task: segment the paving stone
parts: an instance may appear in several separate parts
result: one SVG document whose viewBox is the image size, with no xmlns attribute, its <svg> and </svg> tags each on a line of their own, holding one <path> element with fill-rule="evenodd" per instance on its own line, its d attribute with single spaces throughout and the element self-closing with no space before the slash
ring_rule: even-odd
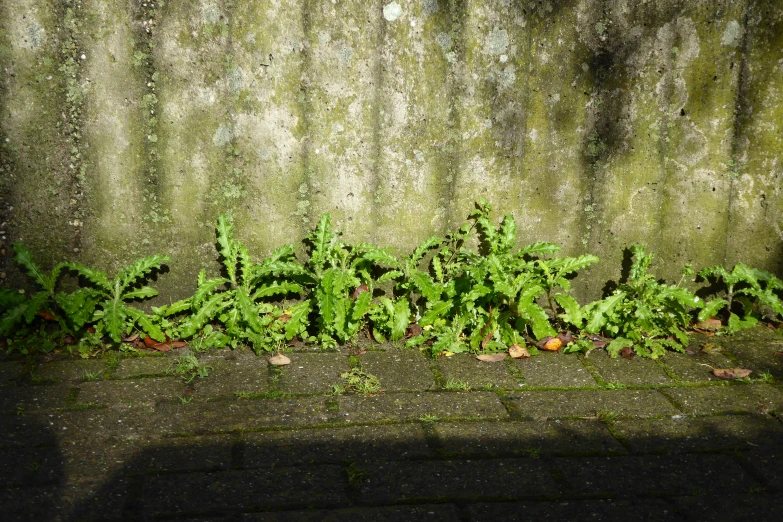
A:
<svg viewBox="0 0 783 522">
<path fill-rule="evenodd" d="M 150 378 L 88 382 L 79 384 L 80 391 L 77 397 L 78 404 L 91 404 L 106 405 L 110 407 L 124 407 L 138 405 L 153 406 L 164 401 L 177 401 L 179 397 L 184 397 L 186 388 L 181 379 L 170 377 Z"/>
<path fill-rule="evenodd" d="M 0 413 L 9 414 L 25 413 L 66 407 L 72 404 L 66 401 L 71 395 L 74 385 L 64 384 L 11 387 L 3 388 L 0 398 Z"/>
<path fill-rule="evenodd" d="M 495 419 L 508 417 L 506 410 L 495 393 L 491 392 L 423 392 L 419 393 L 391 393 L 372 396 L 346 395 L 339 397 L 339 415 L 345 422 L 363 422 L 393 420 L 416 420 L 426 415 L 435 416 L 442 419 Z"/>
<path fill-rule="evenodd" d="M 70 477 L 61 489 L 59 503 L 68 514 L 62 520 L 83 520 L 118 521 L 137 518 L 126 512 L 126 500 L 129 488 L 130 480 L 122 476 L 112 476 L 109 480 L 91 477 L 86 478 L 78 477 Z"/>
<path fill-rule="evenodd" d="M 728 450 L 737 448 L 746 450 L 758 445 L 773 446 L 783 443 L 783 426 L 776 420 L 766 416 L 732 415 L 723 415 L 711 417 L 689 417 L 677 415 L 671 418 L 631 420 L 619 420 L 612 423 L 613 432 L 622 438 L 632 451 L 641 452 L 656 452 L 679 453 L 698 451 Z"/>
<path fill-rule="evenodd" d="M 63 472 L 63 460 L 58 447 L 39 448 L 25 448 L 13 447 L 0 450 L 0 484 L 5 487 L 12 487 L 53 484 L 57 483 Z"/>
<path fill-rule="evenodd" d="M 783 341 L 783 330 L 780 329 L 776 330 L 770 329 L 763 325 L 757 325 L 748 329 L 744 329 L 728 336 L 717 337 L 718 341 L 730 343 L 734 341 Z"/>
<path fill-rule="evenodd" d="M 745 453 L 745 458 L 752 468 L 755 469 L 771 488 L 779 493 L 783 488 L 783 445 L 778 440 L 778 444 L 770 447 L 753 448 L 749 451 Z"/>
<path fill-rule="evenodd" d="M 106 370 L 105 362 L 101 360 L 91 359 L 87 360 L 72 360 L 48 362 L 39 365 L 35 370 L 34 374 L 38 378 L 57 382 L 74 381 L 84 381 L 87 374 L 100 375 L 101 377 Z"/>
<path fill-rule="evenodd" d="M 92 408 L 50 412 L 46 417 L 49 429 L 55 434 L 61 444 L 101 444 L 108 441 L 136 441 L 140 443 L 159 433 L 159 423 L 155 419 L 153 410 L 144 407 L 124 408 Z"/>
<path fill-rule="evenodd" d="M 721 353 L 709 353 L 711 354 L 700 353 L 692 355 L 670 352 L 663 358 L 662 363 L 668 367 L 681 381 L 688 382 L 704 382 L 719 381 L 722 380 L 712 374 L 710 368 L 702 365 L 706 364 L 714 368 L 730 368 L 735 366 L 730 359 Z"/>
<path fill-rule="evenodd" d="M 648 521 L 667 521 L 676 519 L 673 506 L 663 499 L 635 499 L 619 500 L 608 499 L 604 500 L 572 500 L 513 502 L 468 505 L 469 519 L 474 522 L 516 522 L 520 520 L 581 521 L 615 521 L 619 520 Z"/>
<path fill-rule="evenodd" d="M 434 456 L 433 451 L 429 448 L 422 425 L 417 424 L 362 426 L 253 433 L 242 435 L 244 462 L 243 466 L 249 468 L 273 466 L 289 466 L 316 463 L 339 463 L 349 460 L 385 460 L 421 458 Z"/>
<path fill-rule="evenodd" d="M 778 495 L 770 494 L 738 494 L 734 495 L 704 496 L 681 497 L 670 499 L 687 520 L 712 520 L 744 522 L 751 520 L 753 521 L 778 520 L 783 512 L 783 502 Z"/>
<path fill-rule="evenodd" d="M 729 337 L 721 342 L 734 357 L 736 366 L 750 369 L 754 371 L 754 376 L 758 377 L 763 372 L 768 372 L 778 379 L 783 378 L 783 356 L 775 355 L 775 353 L 783 352 L 783 337 L 779 336 L 776 339 L 770 340 L 740 341 Z"/>
<path fill-rule="evenodd" d="M 117 367 L 112 373 L 112 378 L 123 379 L 134 377 L 140 377 L 161 376 L 166 374 L 174 358 L 162 356 L 135 357 L 122 359 Z"/>
<path fill-rule="evenodd" d="M 542 351 L 537 356 L 526 359 L 518 359 L 513 362 L 521 371 L 524 377 L 525 386 L 556 387 L 572 387 L 597 386 L 596 382 L 590 373 L 584 366 L 578 357 L 571 355 L 564 355 Z"/>
<path fill-rule="evenodd" d="M 342 383 L 341 374 L 350 370 L 348 357 L 339 353 L 296 353 L 288 355 L 291 360 L 291 364 L 280 368 L 280 377 L 274 385 L 277 389 L 289 393 L 330 393 L 333 385 Z"/>
<path fill-rule="evenodd" d="M 310 506 L 314 507 L 347 506 L 345 471 L 342 466 L 323 465 L 317 466 L 225 471 L 205 473 L 169 474 L 145 478 L 143 495 L 145 512 L 157 515 L 166 514 L 170 515 L 213 511 L 220 512 L 240 512 L 283 507 Z"/>
<path fill-rule="evenodd" d="M 453 504 L 424 505 L 404 506 L 365 507 L 328 510 L 291 511 L 245 514 L 241 520 L 245 522 L 384 522 L 395 522 L 399 521 L 412 522 L 422 522 L 459 521 L 460 517 L 459 509 Z"/>
<path fill-rule="evenodd" d="M 154 427 L 162 434 L 202 434 L 250 430 L 268 427 L 281 427 L 304 426 L 337 422 L 341 422 L 336 413 L 328 411 L 325 399 L 321 397 L 304 397 L 295 399 L 246 400 L 180 404 L 162 404 L 156 410 L 154 416 Z"/>
<path fill-rule="evenodd" d="M 672 415 L 680 412 L 656 390 L 621 390 L 582 390 L 560 391 L 526 391 L 509 394 L 508 399 L 523 417 L 535 418 L 590 417 L 601 411 L 611 412 L 622 416 L 643 417 L 662 415 Z"/>
<path fill-rule="evenodd" d="M 34 414 L 4 416 L 0 417 L 0 426 L 3 428 L 0 431 L 0 448 L 33 446 L 38 447 L 53 446 L 58 444 L 58 438 L 55 430 L 51 425 L 50 420 L 44 411 Z"/>
<path fill-rule="evenodd" d="M 610 383 L 618 383 L 626 385 L 634 385 L 665 384 L 672 381 L 654 360 L 637 357 L 631 360 L 622 357 L 612 358 L 606 351 L 597 350 L 590 354 L 585 360 L 593 365 L 604 380 Z"/>
<path fill-rule="evenodd" d="M 200 357 L 201 363 L 210 367 L 208 377 L 204 379 L 196 379 L 192 384 L 195 390 L 194 397 L 198 399 L 213 399 L 219 397 L 233 398 L 238 393 L 264 393 L 270 391 L 269 380 L 269 365 L 265 357 L 246 352 L 227 351 L 214 355 Z"/>
<path fill-rule="evenodd" d="M 58 520 L 62 514 L 62 507 L 60 503 L 60 485 L 48 485 L 46 486 L 24 486 L 16 488 L 0 488 L 0 504 L 3 520 L 9 522 L 28 522 L 32 520 L 40 521 L 51 520 Z"/>
<path fill-rule="evenodd" d="M 729 494 L 759 486 L 758 482 L 742 469 L 730 455 L 698 454 L 694 455 L 680 455 L 675 459 L 666 456 L 654 455 L 614 457 L 598 457 L 563 459 L 555 459 L 552 463 L 569 486 L 568 494 L 622 497 L 656 496 Z"/>
<path fill-rule="evenodd" d="M 514 456 L 608 454 L 623 454 L 627 451 L 611 434 L 604 423 L 596 420 L 559 420 L 539 422 L 440 422 L 434 424 L 434 429 L 440 440 L 443 448 L 449 454 L 463 457 L 480 456 Z"/>
<path fill-rule="evenodd" d="M 25 367 L 23 363 L 18 361 L 12 361 L 10 362 L 0 362 L 0 387 L 11 385 L 13 385 L 15 381 L 19 379 L 23 376 Z"/>
<path fill-rule="evenodd" d="M 706 414 L 748 412 L 760 414 L 783 410 L 783 393 L 770 385 L 738 385 L 664 389 L 660 391 L 670 397 L 674 402 L 682 407 L 684 412 L 694 414 Z"/>
<path fill-rule="evenodd" d="M 438 359 L 437 364 L 446 380 L 452 379 L 459 382 L 463 382 L 472 388 L 477 389 L 485 387 L 497 387 L 505 389 L 518 389 L 522 383 L 509 372 L 505 362 L 488 363 L 477 360 L 474 355 L 460 354 L 450 357 Z"/>
<path fill-rule="evenodd" d="M 434 387 L 434 378 L 430 366 L 430 362 L 417 350 L 404 350 L 392 348 L 385 351 L 370 351 L 361 356 L 362 370 L 376 376 L 380 380 L 382 388 L 386 391 L 421 391 L 430 389 Z"/>
<path fill-rule="evenodd" d="M 545 464 L 538 459 L 487 459 L 478 461 L 464 460 L 452 460 L 370 463 L 365 466 L 361 463 L 356 464 L 363 473 L 364 480 L 359 490 L 360 501 L 374 504 L 425 501 L 432 499 L 448 499 L 460 501 L 477 500 L 492 498 L 512 499 L 533 498 L 544 495 L 553 495 L 560 492 Z"/>
</svg>

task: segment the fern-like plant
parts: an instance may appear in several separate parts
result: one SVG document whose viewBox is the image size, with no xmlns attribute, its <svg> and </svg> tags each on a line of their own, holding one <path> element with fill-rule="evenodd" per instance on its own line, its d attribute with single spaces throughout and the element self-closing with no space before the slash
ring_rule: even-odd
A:
<svg viewBox="0 0 783 522">
<path fill-rule="evenodd" d="M 287 275 L 302 271 L 294 261 L 293 248 L 289 245 L 279 248 L 261 264 L 253 263 L 246 247 L 233 237 L 233 229 L 226 213 L 218 216 L 216 232 L 221 260 L 227 277 L 207 278 L 206 270 L 202 269 L 198 276 L 198 288 L 192 297 L 156 310 L 159 316 L 168 317 L 184 312 L 190 312 L 179 325 L 176 334 L 183 338 L 193 337 L 212 321 L 222 325 L 230 344 L 235 347 L 240 342 L 248 342 L 256 349 L 271 349 L 277 339 L 267 335 L 271 323 L 284 314 L 278 308 L 261 300 L 265 298 L 299 292 L 301 288 L 299 284 L 270 277 Z"/>
<path fill-rule="evenodd" d="M 79 323 L 95 323 L 95 328 L 108 334 L 112 341 L 119 343 L 127 330 L 136 325 L 147 335 L 159 342 L 165 341 L 165 335 L 146 313 L 129 305 L 127 301 L 150 298 L 158 295 L 158 291 L 149 286 L 140 286 L 154 272 L 160 270 L 163 265 L 171 261 L 169 256 L 155 255 L 136 260 L 129 266 L 121 270 L 111 279 L 106 273 L 75 262 L 65 263 L 65 267 L 77 274 L 91 285 L 71 295 L 58 294 L 58 302 L 64 310 L 71 311 Z"/>
</svg>

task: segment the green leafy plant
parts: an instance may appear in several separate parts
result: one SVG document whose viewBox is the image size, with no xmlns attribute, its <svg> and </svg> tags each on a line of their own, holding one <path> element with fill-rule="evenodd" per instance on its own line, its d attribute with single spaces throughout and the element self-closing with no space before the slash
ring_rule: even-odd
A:
<svg viewBox="0 0 783 522">
<path fill-rule="evenodd" d="M 23 292 L 13 290 L 6 288 L 0 289 L 0 336 L 6 337 L 11 336 L 17 337 L 30 336 L 32 331 L 27 328 L 37 319 L 46 318 L 59 321 L 62 327 L 66 328 L 67 324 L 56 308 L 55 294 L 56 284 L 66 264 L 58 263 L 48 274 L 41 270 L 34 261 L 31 252 L 20 243 L 13 243 L 14 259 L 40 289 L 29 297 Z"/>
<path fill-rule="evenodd" d="M 113 279 L 109 279 L 106 273 L 74 262 L 65 263 L 65 267 L 73 271 L 93 286 L 85 288 L 71 294 L 58 294 L 57 299 L 58 303 L 78 323 L 95 323 L 95 328 L 104 331 L 115 343 L 119 343 L 125 332 L 136 324 L 147 335 L 159 342 L 165 341 L 165 335 L 146 313 L 129 305 L 126 301 L 151 298 L 159 294 L 156 290 L 148 286 L 138 286 L 155 271 L 160 270 L 163 265 L 171 261 L 168 256 L 154 255 L 146 258 L 139 259 L 117 273 Z"/>
<path fill-rule="evenodd" d="M 780 297 L 783 286 L 783 282 L 769 272 L 738 263 L 730 272 L 720 265 L 703 269 L 699 273 L 700 277 L 722 282 L 726 289 L 726 298 L 715 298 L 706 305 L 699 314 L 699 320 L 703 321 L 718 314 L 724 308 L 728 314 L 728 321 L 726 327 L 727 333 L 733 333 L 742 329 L 752 327 L 758 322 L 763 308 L 767 308 L 773 317 L 783 317 L 783 301 Z M 738 302 L 742 307 L 742 318 L 734 312 L 734 305 Z"/>
<path fill-rule="evenodd" d="M 410 340 L 409 346 L 421 345 L 433 338 L 431 353 L 472 351 L 489 353 L 506 350 L 512 344 L 524 344 L 523 335 L 530 333 L 537 339 L 557 335 L 546 312 L 537 302 L 545 294 L 554 313 L 555 307 L 553 300 L 557 288 L 570 289 L 569 277 L 578 270 L 597 261 L 596 256 L 581 256 L 577 258 L 543 258 L 558 253 L 559 247 L 550 243 L 536 243 L 516 249 L 516 225 L 512 215 L 506 215 L 496 228 L 491 221 L 492 206 L 482 200 L 470 217 L 474 225 L 464 225 L 445 242 L 432 261 L 433 277 L 417 276 L 427 285 L 411 281 L 410 286 L 420 289 L 426 300 L 425 311 L 417 323 L 425 329 L 423 334 Z M 463 247 L 469 234 L 474 229 L 478 232 L 479 251 L 475 252 Z M 432 286 L 434 291 L 426 292 Z"/>
<path fill-rule="evenodd" d="M 326 214 L 319 221 L 315 229 L 305 240 L 309 257 L 301 273 L 293 274 L 293 278 L 307 288 L 308 295 L 301 307 L 301 313 L 312 310 L 317 314 L 318 341 L 325 346 L 335 346 L 338 342 L 344 343 L 356 335 L 366 322 L 372 299 L 375 282 L 373 272 L 380 267 L 394 267 L 399 263 L 394 256 L 386 251 L 366 244 L 352 246 L 341 242 L 338 233 L 332 231 L 330 215 Z"/>
<path fill-rule="evenodd" d="M 684 330 L 691 324 L 690 309 L 700 309 L 704 303 L 691 292 L 679 286 L 692 271 L 687 265 L 683 272 L 683 278 L 677 286 L 659 283 L 649 271 L 654 255 L 646 252 L 643 245 L 636 244 L 628 247 L 633 257 L 628 279 L 610 296 L 580 308 L 568 299 L 557 299 L 565 310 L 561 318 L 590 334 L 606 333 L 614 338 L 605 348 L 615 358 L 623 348 L 632 347 L 637 354 L 644 357 L 656 358 L 664 354 L 667 347 L 682 352 L 689 339 Z"/>
<path fill-rule="evenodd" d="M 299 284 L 283 280 L 279 277 L 294 271 L 302 271 L 294 261 L 293 247 L 289 245 L 279 248 L 260 264 L 253 263 L 246 247 L 233 237 L 232 226 L 226 213 L 218 217 L 216 233 L 225 277 L 207 278 L 206 270 L 202 269 L 198 276 L 197 289 L 192 297 L 154 310 L 159 317 L 166 318 L 185 312 L 189 313 L 175 331 L 179 337 L 188 338 L 199 335 L 199 346 L 213 347 L 227 344 L 236 347 L 239 342 L 248 342 L 256 349 L 271 350 L 280 339 L 269 334 L 271 324 L 283 315 L 282 311 L 272 304 L 261 301 L 265 298 L 299 292 L 301 288 Z M 213 321 L 222 324 L 223 332 L 218 331 L 208 324 Z"/>
</svg>

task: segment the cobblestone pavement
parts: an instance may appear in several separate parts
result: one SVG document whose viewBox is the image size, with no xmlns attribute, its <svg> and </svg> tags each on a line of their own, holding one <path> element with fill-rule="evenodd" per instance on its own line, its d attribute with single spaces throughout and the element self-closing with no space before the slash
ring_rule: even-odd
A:
<svg viewBox="0 0 783 522">
<path fill-rule="evenodd" d="M 488 520 L 779 520 L 783 510 L 780 481 L 783 476 L 783 358 L 781 333 L 759 329 L 731 338 L 694 338 L 691 355 L 669 354 L 660 361 L 612 359 L 599 351 L 586 358 L 546 353 L 530 359 L 483 363 L 465 355 L 431 361 L 415 351 L 377 347 L 357 357 L 347 352 L 290 352 L 291 366 L 269 367 L 265 358 L 233 350 L 199 356 L 211 374 L 186 385 L 181 377 L 166 374 L 174 356 L 91 360 L 7 361 L 0 363 L 1 474 L 0 505 L 3 520 L 373 520 Z M 384 391 L 375 395 L 333 394 L 331 389 L 352 366 L 379 377 Z M 704 365 L 754 369 L 749 382 L 719 382 Z M 699 349 L 708 342 L 709 354 Z"/>
</svg>

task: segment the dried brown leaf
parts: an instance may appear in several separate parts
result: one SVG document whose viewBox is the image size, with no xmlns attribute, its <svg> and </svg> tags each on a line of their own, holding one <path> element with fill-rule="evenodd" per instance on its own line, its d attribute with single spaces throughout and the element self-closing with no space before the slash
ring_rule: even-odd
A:
<svg viewBox="0 0 783 522">
<path fill-rule="evenodd" d="M 167 352 L 171 350 L 171 345 L 167 343 L 157 343 L 151 346 L 155 350 L 163 352 Z"/>
<path fill-rule="evenodd" d="M 408 328 L 407 335 L 409 337 L 414 337 L 422 334 L 423 330 L 421 326 L 415 323 L 411 323 Z"/>
<path fill-rule="evenodd" d="M 141 337 L 139 333 L 136 333 L 132 335 L 121 340 L 124 342 L 128 343 L 132 343 Z"/>
<path fill-rule="evenodd" d="M 530 357 L 530 353 L 525 347 L 518 344 L 514 344 L 509 347 L 509 354 L 512 358 L 517 359 L 525 359 Z"/>
<path fill-rule="evenodd" d="M 562 343 L 564 347 L 574 341 L 574 336 L 569 332 L 563 332 L 565 333 L 560 333 L 557 335 L 557 339 L 559 339 Z"/>
<path fill-rule="evenodd" d="M 701 331 L 709 331 L 707 332 L 719 330 L 722 326 L 721 320 L 712 318 L 702 322 L 700 322 L 694 325 L 694 329 Z"/>
<path fill-rule="evenodd" d="M 269 359 L 269 363 L 275 366 L 282 366 L 287 365 L 291 363 L 290 359 L 284 355 L 280 354 L 276 354 Z"/>
<path fill-rule="evenodd" d="M 355 290 L 353 294 L 353 300 L 357 299 L 360 294 L 369 290 L 367 286 L 368 285 L 363 284 L 358 287 Z"/>
<path fill-rule="evenodd" d="M 713 368 L 712 373 L 717 377 L 724 379 L 730 380 L 737 379 L 741 379 L 749 376 L 753 371 L 749 369 L 739 368 L 721 369 Z"/>
<path fill-rule="evenodd" d="M 625 347 L 621 349 L 620 354 L 623 358 L 630 360 L 634 358 L 637 355 L 631 347 Z"/>
<path fill-rule="evenodd" d="M 483 354 L 476 356 L 476 360 L 477 359 L 483 362 L 488 362 L 493 363 L 502 361 L 506 358 L 507 354 L 503 353 L 497 353 L 495 354 Z"/>
</svg>

